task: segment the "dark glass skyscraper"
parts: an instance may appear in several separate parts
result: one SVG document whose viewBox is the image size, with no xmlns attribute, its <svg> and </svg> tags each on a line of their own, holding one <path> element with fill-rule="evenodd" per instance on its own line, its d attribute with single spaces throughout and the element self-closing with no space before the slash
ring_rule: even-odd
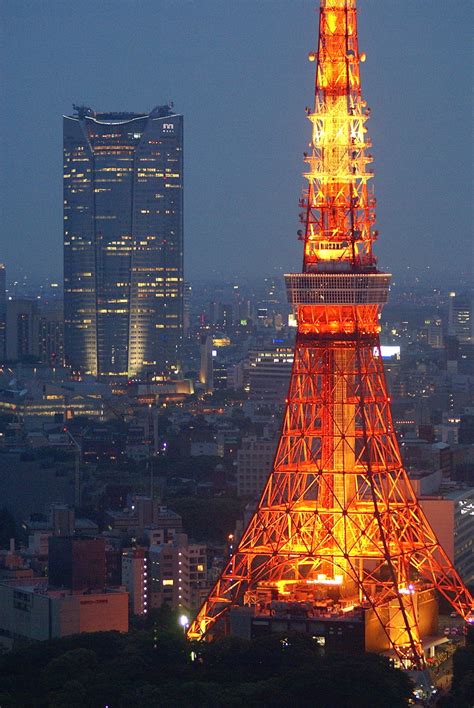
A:
<svg viewBox="0 0 474 708">
<path fill-rule="evenodd" d="M 64 302 L 66 363 L 74 369 L 92 374 L 103 379 L 123 377 L 143 378 L 168 376 L 179 370 L 183 323 L 183 117 L 173 113 L 171 106 L 159 106 L 149 114 L 113 113 L 96 113 L 87 107 L 75 107 L 76 115 L 64 117 Z"/>
</svg>

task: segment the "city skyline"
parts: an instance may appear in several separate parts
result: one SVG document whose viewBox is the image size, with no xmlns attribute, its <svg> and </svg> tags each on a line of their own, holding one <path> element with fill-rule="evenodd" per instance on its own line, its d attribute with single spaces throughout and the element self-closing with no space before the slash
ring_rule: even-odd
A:
<svg viewBox="0 0 474 708">
<path fill-rule="evenodd" d="M 102 110 L 143 110 L 172 98 L 180 113 L 187 116 L 186 150 L 187 196 L 185 211 L 186 278 L 191 279 L 214 274 L 221 277 L 282 271 L 299 265 L 300 257 L 296 234 L 303 165 L 301 146 L 309 140 L 310 126 L 304 115 L 306 96 L 294 77 L 313 71 L 305 55 L 315 47 L 314 30 L 306 18 L 314 3 L 274 2 L 270 14 L 267 4 L 240 3 L 235 7 L 217 2 L 140 4 L 140 11 L 130 16 L 126 3 L 114 3 L 115 26 L 109 28 L 110 2 L 96 8 L 85 0 L 79 8 L 65 8 L 53 1 L 41 8 L 33 3 L 4 3 L 4 103 L 17 118 L 16 131 L 22 139 L 11 141 L 8 121 L 2 128 L 5 168 L 3 173 L 4 255 L 8 274 L 35 268 L 39 275 L 61 278 L 61 204 L 60 114 L 69 112 L 72 101 L 95 105 Z M 377 227 L 383 237 L 375 247 L 381 266 L 388 264 L 395 275 L 408 266 L 431 265 L 433 272 L 469 271 L 472 261 L 469 220 L 469 134 L 467 115 L 471 98 L 463 89 L 470 56 L 466 18 L 473 10 L 467 2 L 451 4 L 404 3 L 389 7 L 367 0 L 360 8 L 365 20 L 360 45 L 368 56 L 362 72 L 372 113 L 371 128 L 377 183 Z M 34 34 L 39 23 L 49 40 L 38 44 Z M 447 235 L 455 234 L 462 263 L 450 245 Z M 31 105 L 35 106 L 39 117 L 32 131 Z M 266 245 L 270 233 L 275 246 L 269 253 Z M 87 53 L 80 51 L 90 35 Z M 21 208 L 26 201 L 32 209 Z"/>
<path fill-rule="evenodd" d="M 3 110 L 0 122 L 2 234 L 0 263 L 0 693 L 7 705 L 279 705 L 350 706 L 354 708 L 419 705 L 474 706 L 474 398 L 474 254 L 470 223 L 469 96 L 471 2 L 416 0 L 141 0 L 2 0 Z"/>
</svg>

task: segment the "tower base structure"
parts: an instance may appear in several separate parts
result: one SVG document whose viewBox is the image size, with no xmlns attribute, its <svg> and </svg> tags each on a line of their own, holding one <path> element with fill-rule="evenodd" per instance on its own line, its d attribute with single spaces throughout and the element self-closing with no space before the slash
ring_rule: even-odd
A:
<svg viewBox="0 0 474 708">
<path fill-rule="evenodd" d="M 379 341 L 379 312 L 387 297 L 390 276 L 373 270 L 365 273 L 310 273 L 286 275 L 289 300 L 297 312 L 298 326 L 293 367 L 281 434 L 273 466 L 257 508 L 234 553 L 188 631 L 191 639 L 211 638 L 221 633 L 245 631 L 255 637 L 259 632 L 294 631 L 310 632 L 323 643 L 353 642 L 365 650 L 392 654 L 404 668 L 424 669 L 424 644 L 432 642 L 437 632 L 437 592 L 446 598 L 461 616 L 470 620 L 473 600 L 433 532 L 417 500 L 401 459 L 390 410 Z"/>
<path fill-rule="evenodd" d="M 383 653 L 392 658 L 397 658 L 392 649 L 378 617 L 367 603 L 353 604 L 349 598 L 343 602 L 336 592 L 323 592 L 323 585 L 313 585 L 313 591 L 308 593 L 307 586 L 289 593 L 284 597 L 267 602 L 262 592 L 259 605 L 232 608 L 229 612 L 225 630 L 229 634 L 247 639 L 254 639 L 264 636 L 296 632 L 310 635 L 323 652 L 361 653 L 366 652 Z M 433 589 L 418 592 L 417 603 L 417 619 L 422 637 L 423 652 L 427 658 L 435 646 L 444 642 L 445 638 L 438 634 L 438 605 Z M 387 622 L 393 609 L 388 605 L 380 608 L 380 614 L 385 614 Z M 277 593 L 271 593 L 275 599 Z"/>
</svg>

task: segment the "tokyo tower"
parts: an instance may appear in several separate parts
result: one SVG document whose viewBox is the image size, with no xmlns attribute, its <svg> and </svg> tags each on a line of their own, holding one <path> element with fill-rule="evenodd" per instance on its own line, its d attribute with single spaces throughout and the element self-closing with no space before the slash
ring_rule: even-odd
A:
<svg viewBox="0 0 474 708">
<path fill-rule="evenodd" d="M 388 297 L 390 275 L 378 271 L 373 251 L 375 198 L 369 186 L 372 175 L 366 124 L 369 112 L 361 96 L 360 65 L 365 59 L 358 46 L 356 0 L 320 0 L 318 51 L 308 56 L 316 65 L 314 110 L 306 109 L 312 126 L 311 150 L 306 156 L 308 185 L 300 202 L 304 253 L 302 272 L 285 276 L 289 300 L 295 311 L 298 325 L 293 365 L 281 434 L 273 465 L 256 510 L 234 552 L 189 629 L 190 639 L 210 638 L 231 630 L 240 613 L 255 628 L 274 620 L 281 627 L 309 632 L 331 621 L 340 633 L 362 621 L 364 649 L 392 654 L 406 668 L 422 669 L 425 665 L 423 639 L 436 634 L 438 597 L 442 595 L 465 620 L 472 619 L 473 599 L 434 534 L 416 498 L 402 461 L 394 429 L 379 342 L 381 309 Z"/>
</svg>

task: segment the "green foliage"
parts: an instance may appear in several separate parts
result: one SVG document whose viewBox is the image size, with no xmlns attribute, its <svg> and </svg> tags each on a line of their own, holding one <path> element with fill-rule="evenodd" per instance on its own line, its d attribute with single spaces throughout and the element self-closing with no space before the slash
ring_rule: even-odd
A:
<svg viewBox="0 0 474 708">
<path fill-rule="evenodd" d="M 98 659 L 96 653 L 90 649 L 78 648 L 67 652 L 51 660 L 45 668 L 43 674 L 43 678 L 46 688 L 51 691 L 56 691 L 61 690 L 65 682 L 73 682 L 78 674 L 83 682 L 91 678 L 97 667 L 98 663 Z"/>
<path fill-rule="evenodd" d="M 179 708 L 230 708 L 271 706 L 277 708 L 334 708 L 405 708 L 411 694 L 411 682 L 405 674 L 392 668 L 388 660 L 376 655 L 350 656 L 321 656 L 320 649 L 308 635 L 267 636 L 252 642 L 232 637 L 206 644 L 188 645 L 173 615 L 156 613 L 145 624 L 126 635 L 115 633 L 84 634 L 26 646 L 0 658 L 0 705 L 4 708 L 80 708 L 127 708 L 131 706 Z M 162 622 L 175 624 L 167 629 L 158 623 Z M 191 649 L 197 653 L 197 660 L 191 661 Z"/>
<path fill-rule="evenodd" d="M 457 649 L 453 656 L 453 674 L 452 687 L 450 693 L 438 704 L 444 708 L 471 708 L 474 704 L 474 645 L 470 645 Z"/>
</svg>

